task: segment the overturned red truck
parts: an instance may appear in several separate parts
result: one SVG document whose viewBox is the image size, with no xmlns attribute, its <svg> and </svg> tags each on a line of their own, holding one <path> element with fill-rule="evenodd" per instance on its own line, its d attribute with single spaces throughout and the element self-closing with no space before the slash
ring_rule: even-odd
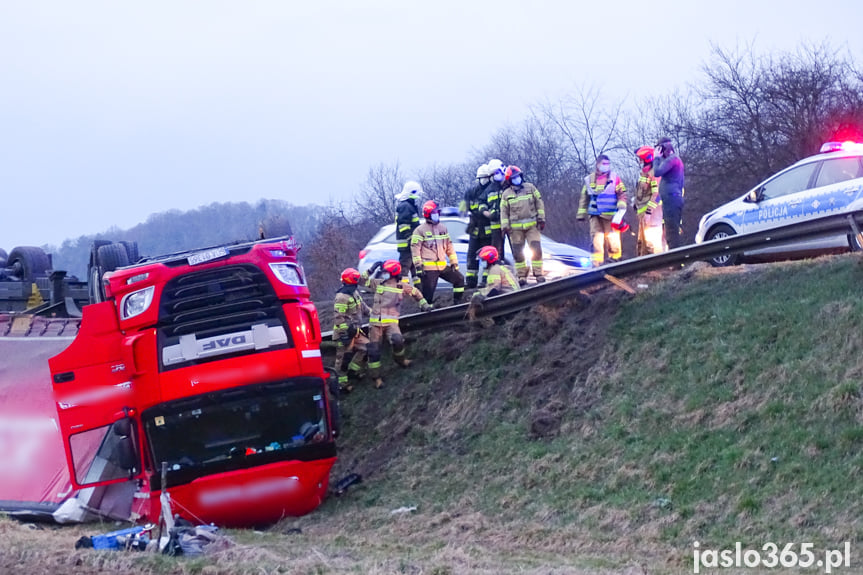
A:
<svg viewBox="0 0 863 575">
<path fill-rule="evenodd" d="M 79 329 L 70 344 L 67 335 L 16 337 L 15 314 L 4 316 L 11 327 L 0 344 L 15 355 L 0 372 L 0 399 L 15 398 L 24 409 L 13 415 L 0 413 L 0 458 L 16 432 L 32 446 L 21 473 L 0 479 L 0 509 L 55 512 L 62 507 L 66 518 L 89 513 L 154 522 L 160 517 L 160 493 L 167 488 L 174 512 L 192 521 L 239 527 L 262 524 L 313 511 L 325 496 L 336 455 L 334 405 L 321 359 L 321 331 L 292 238 L 283 237 L 147 258 L 127 266 L 129 245 L 103 244 L 90 261 L 90 305 L 84 306 Z M 38 470 L 58 447 L 65 455 L 65 470 Z M 34 434 L 57 439 L 59 445 L 36 449 Z M 50 371 L 41 367 L 48 349 L 54 355 L 47 360 Z M 40 402 L 51 402 L 51 417 Z M 26 462 L 35 476 L 27 481 Z M 32 325 L 51 323 L 51 319 L 38 319 Z"/>
</svg>

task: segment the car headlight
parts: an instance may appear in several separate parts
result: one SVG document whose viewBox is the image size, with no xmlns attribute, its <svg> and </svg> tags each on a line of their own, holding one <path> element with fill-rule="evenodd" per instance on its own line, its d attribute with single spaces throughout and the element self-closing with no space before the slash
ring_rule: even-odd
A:
<svg viewBox="0 0 863 575">
<path fill-rule="evenodd" d="M 288 285 L 301 286 L 305 285 L 305 282 L 299 269 L 296 265 L 288 263 L 269 263 L 270 267 L 277 279 L 278 279 L 283 283 Z"/>
<path fill-rule="evenodd" d="M 152 302 L 155 288 L 155 286 L 149 286 L 149 287 L 127 294 L 123 299 L 121 303 L 121 316 L 123 320 L 129 319 L 143 313 L 148 309 Z"/>
</svg>

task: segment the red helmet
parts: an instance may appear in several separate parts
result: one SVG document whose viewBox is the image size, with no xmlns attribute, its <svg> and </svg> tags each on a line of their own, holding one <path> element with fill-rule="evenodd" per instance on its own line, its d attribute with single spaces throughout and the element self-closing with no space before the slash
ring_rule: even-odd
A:
<svg viewBox="0 0 863 575">
<path fill-rule="evenodd" d="M 505 181 L 511 181 L 512 177 L 522 174 L 522 171 L 516 165 L 511 165 L 506 168 L 505 175 Z"/>
<path fill-rule="evenodd" d="M 424 218 L 429 219 L 432 213 L 440 211 L 435 201 L 429 200 L 423 204 L 422 214 Z"/>
<path fill-rule="evenodd" d="M 382 269 L 387 272 L 393 277 L 401 274 L 401 263 L 397 260 L 387 260 L 382 264 Z"/>
<path fill-rule="evenodd" d="M 654 158 L 654 149 L 646 145 L 639 147 L 635 152 L 636 156 L 640 158 L 644 163 L 651 163 Z"/>
<path fill-rule="evenodd" d="M 357 269 L 353 268 L 346 268 L 341 274 L 341 283 L 348 285 L 357 285 L 360 279 L 360 273 Z"/>
<path fill-rule="evenodd" d="M 498 260 L 499 256 L 498 251 L 495 246 L 485 246 L 479 250 L 478 254 L 478 258 L 484 261 L 489 265 L 494 263 Z"/>
</svg>

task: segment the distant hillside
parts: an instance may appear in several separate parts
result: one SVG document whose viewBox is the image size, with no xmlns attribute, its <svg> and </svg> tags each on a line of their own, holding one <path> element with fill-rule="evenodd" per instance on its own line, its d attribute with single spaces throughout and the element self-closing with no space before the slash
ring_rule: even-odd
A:
<svg viewBox="0 0 863 575">
<path fill-rule="evenodd" d="M 230 203 L 215 203 L 188 211 L 171 210 L 149 216 L 146 221 L 127 230 L 112 228 L 105 231 L 67 240 L 59 247 L 48 246 L 47 250 L 53 254 L 54 269 L 62 269 L 81 278 L 85 278 L 90 246 L 93 240 L 97 239 L 137 241 L 142 256 L 164 254 L 186 249 L 204 247 L 228 242 L 254 239 L 257 235 L 259 223 L 272 216 L 280 216 L 288 221 L 297 240 L 302 243 L 312 241 L 324 208 L 314 205 L 296 206 L 280 200 L 261 200 L 253 205 L 246 202 Z"/>
</svg>

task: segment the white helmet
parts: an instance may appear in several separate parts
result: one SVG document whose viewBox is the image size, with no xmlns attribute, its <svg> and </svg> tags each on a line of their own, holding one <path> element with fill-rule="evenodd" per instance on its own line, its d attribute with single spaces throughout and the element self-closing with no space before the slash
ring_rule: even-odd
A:
<svg viewBox="0 0 863 575">
<path fill-rule="evenodd" d="M 406 195 L 414 194 L 420 196 L 423 194 L 423 190 L 419 182 L 413 181 L 409 181 L 404 184 L 402 191 L 402 194 L 408 194 Z"/>
<path fill-rule="evenodd" d="M 490 177 L 491 173 L 488 168 L 488 164 L 483 164 L 477 168 L 476 177 L 477 179 Z"/>
<path fill-rule="evenodd" d="M 498 159 L 492 159 L 485 165 L 487 166 L 489 175 L 493 175 L 497 170 L 504 170 L 505 167 L 502 161 Z"/>
</svg>

